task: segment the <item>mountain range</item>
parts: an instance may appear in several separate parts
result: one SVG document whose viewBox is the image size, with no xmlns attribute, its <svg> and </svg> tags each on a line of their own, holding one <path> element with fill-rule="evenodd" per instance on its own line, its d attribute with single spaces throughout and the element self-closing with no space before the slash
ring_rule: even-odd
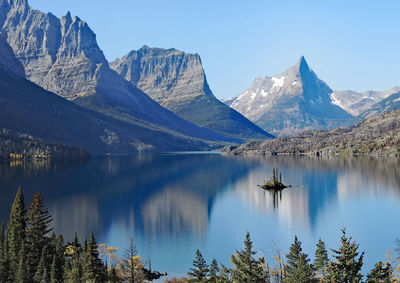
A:
<svg viewBox="0 0 400 283">
<path fill-rule="evenodd" d="M 203 141 L 195 139 L 190 139 L 182 135 L 174 134 L 163 131 L 137 126 L 85 108 L 69 101 L 55 94 L 45 90 L 39 86 L 22 77 L 24 71 L 22 65 L 14 56 L 12 50 L 6 41 L 0 38 L 0 129 L 5 129 L 15 135 L 28 135 L 42 140 L 51 144 L 62 144 L 82 148 L 93 154 L 127 154 L 147 150 L 170 150 L 171 148 L 179 150 L 206 149 L 210 146 Z"/>
<path fill-rule="evenodd" d="M 172 111 L 180 117 L 199 126 L 208 128 L 222 135 L 239 140 L 260 139 L 271 138 L 272 136 L 251 122 L 241 114 L 228 107 L 214 96 L 207 82 L 200 56 L 196 54 L 190 54 L 174 49 L 151 48 L 144 46 L 138 50 L 130 52 L 125 56 L 110 63 L 111 68 L 140 89 L 161 105 Z"/>
<path fill-rule="evenodd" d="M 379 92 L 334 91 L 316 75 L 302 56 L 296 65 L 279 75 L 256 79 L 250 88 L 240 95 L 222 102 L 215 97 L 207 81 L 200 56 L 173 49 L 152 48 L 145 46 L 109 63 L 97 43 L 96 36 L 85 21 L 68 13 L 61 18 L 31 8 L 26 0 L 0 0 L 0 128 L 12 133 L 13 137 L 26 135 L 43 142 L 81 148 L 93 154 L 128 154 L 145 150 L 202 150 L 215 148 L 227 144 L 269 139 L 273 137 L 291 135 L 304 130 L 327 129 L 359 122 L 363 119 L 397 108 L 399 104 L 400 88 Z"/>
<path fill-rule="evenodd" d="M 383 92 L 373 91 L 368 91 L 361 93 L 353 91 L 333 91 L 326 83 L 320 79 L 310 67 L 303 55 L 295 66 L 291 67 L 281 74 L 272 77 L 256 78 L 251 86 L 239 96 L 223 100 L 223 102 L 235 109 L 265 130 L 277 136 L 289 136 L 305 130 L 327 129 L 354 124 L 361 121 L 357 116 L 362 117 L 371 116 L 367 112 L 375 107 L 382 109 L 377 103 L 387 98 L 387 105 L 392 105 L 389 101 L 395 100 L 390 98 L 400 91 L 400 86 Z M 374 111 L 373 113 L 380 114 L 384 112 L 383 108 L 382 111 Z"/>
<path fill-rule="evenodd" d="M 373 105 L 365 111 L 355 118 L 357 122 L 361 122 L 374 116 L 380 115 L 387 112 L 400 108 L 400 91 L 394 93 L 378 102 Z"/>
<path fill-rule="evenodd" d="M 350 90 L 339 91 L 335 90 L 330 95 L 333 103 L 341 107 L 354 116 L 358 116 L 367 110 L 375 104 L 388 97 L 395 93 L 400 92 L 400 87 L 395 87 L 385 91 L 366 91 L 362 93 Z"/>
<path fill-rule="evenodd" d="M 86 144 L 73 142 L 59 133 L 59 139 L 51 140 L 76 146 L 82 145 L 88 152 L 105 153 L 130 153 L 145 148 L 159 150 L 205 149 L 229 142 L 241 142 L 243 137 L 248 139 L 272 137 L 238 113 L 218 101 L 228 114 L 224 113 L 220 116 L 235 116 L 231 119 L 232 123 L 237 119 L 242 127 L 237 130 L 237 135 L 224 135 L 230 128 L 238 127 L 235 123 L 231 125 L 222 124 L 219 133 L 202 125 L 197 125 L 182 118 L 162 106 L 133 84 L 111 69 L 96 40 L 96 36 L 86 23 L 78 17 L 72 17 L 69 12 L 60 19 L 50 13 L 45 13 L 32 9 L 26 0 L 0 0 L 0 32 L 13 51 L 0 56 L 10 56 L 20 61 L 19 71 L 14 70 L 12 76 L 2 71 L 2 78 L 4 91 L 1 95 L 13 92 L 8 87 L 11 81 L 22 81 L 18 87 L 20 92 L 37 93 L 34 103 L 57 107 L 71 108 L 70 114 L 75 110 L 90 116 L 94 115 L 96 119 L 107 120 L 108 124 L 119 128 L 99 130 L 95 137 L 112 135 L 114 139 L 131 146 L 102 147 L 97 145 L 93 147 Z M 47 115 L 49 120 L 57 120 L 57 118 L 38 112 L 29 115 L 31 121 L 39 120 Z M 32 134 L 37 133 L 37 129 L 27 127 L 28 123 L 21 128 L 11 129 L 17 132 L 22 131 Z M 19 103 L 15 100 L 14 111 L 18 111 L 27 106 L 28 101 Z M 11 127 L 14 121 L 3 121 L 3 127 Z M 56 94 L 65 100 L 55 100 L 49 93 Z M 195 106 L 194 110 L 209 106 L 204 104 Z M 81 126 L 74 125 L 80 129 L 85 129 L 84 121 Z M 39 135 L 38 137 L 47 139 L 47 135 Z M 41 87 L 37 88 L 29 81 Z M 74 102 L 66 104 L 67 100 Z M 66 125 L 71 121 L 65 120 Z M 36 119 L 35 115 L 41 118 Z"/>
</svg>

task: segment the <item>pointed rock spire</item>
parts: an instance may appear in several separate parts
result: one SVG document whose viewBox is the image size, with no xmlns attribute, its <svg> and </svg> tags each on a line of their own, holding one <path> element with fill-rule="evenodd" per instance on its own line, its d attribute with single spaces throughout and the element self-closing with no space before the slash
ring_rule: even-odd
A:
<svg viewBox="0 0 400 283">
<path fill-rule="evenodd" d="M 310 70 L 309 66 L 304 56 L 301 56 L 299 60 L 296 65 L 295 65 L 299 72 L 308 71 Z"/>
<path fill-rule="evenodd" d="M 74 16 L 73 21 L 74 22 L 81 22 L 81 20 L 78 16 Z"/>
<path fill-rule="evenodd" d="M 65 16 L 66 19 L 70 21 L 72 21 L 72 19 L 70 11 L 69 10 Z"/>
<path fill-rule="evenodd" d="M 70 11 L 68 11 L 66 15 L 61 18 L 60 21 L 62 29 L 61 31 L 63 36 L 64 35 L 65 35 L 68 29 L 72 22 L 72 19 Z"/>
</svg>

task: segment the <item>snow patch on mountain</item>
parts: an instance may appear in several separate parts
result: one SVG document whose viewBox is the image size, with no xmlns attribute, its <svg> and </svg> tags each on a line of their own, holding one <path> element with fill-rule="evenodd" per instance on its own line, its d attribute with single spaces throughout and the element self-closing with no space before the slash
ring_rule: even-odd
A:
<svg viewBox="0 0 400 283">
<path fill-rule="evenodd" d="M 276 91 L 278 90 L 284 85 L 285 79 L 287 77 L 283 76 L 279 78 L 276 77 L 272 77 L 271 79 L 273 82 L 272 88 L 271 89 L 271 93 L 272 91 Z"/>
<path fill-rule="evenodd" d="M 263 128 L 268 130 L 276 135 L 289 135 L 302 130 L 307 129 L 327 128 L 338 125 L 342 125 L 344 121 L 349 120 L 352 116 L 338 106 L 340 98 L 335 99 L 335 103 L 331 102 L 330 94 L 333 93 L 332 89 L 316 76 L 302 56 L 297 64 L 279 75 L 273 76 L 267 76 L 263 78 L 256 78 L 250 88 L 233 100 L 231 107 L 238 111 L 245 116 Z"/>
</svg>

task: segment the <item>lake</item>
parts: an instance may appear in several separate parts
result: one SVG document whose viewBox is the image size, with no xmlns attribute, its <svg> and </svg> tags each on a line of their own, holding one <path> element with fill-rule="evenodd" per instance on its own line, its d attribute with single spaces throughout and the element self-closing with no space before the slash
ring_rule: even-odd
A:
<svg viewBox="0 0 400 283">
<path fill-rule="evenodd" d="M 213 257 L 230 267 L 230 256 L 235 250 L 241 248 L 246 231 L 250 231 L 255 249 L 270 261 L 276 246 L 285 255 L 296 234 L 302 242 L 303 250 L 313 258 L 316 243 L 321 237 L 330 249 L 339 247 L 340 229 L 346 225 L 348 234 L 359 243 L 361 251 L 365 250 L 364 275 L 377 261 L 384 260 L 387 249 L 395 249 L 395 239 L 400 238 L 400 159 L 353 158 L 281 157 L 244 158 L 207 154 L 188 153 L 183 154 L 145 155 L 130 157 L 95 157 L 83 162 L 13 161 L 0 162 L 0 221 L 6 221 L 18 186 L 23 186 L 27 206 L 34 191 L 41 191 L 54 221 L 54 229 L 70 241 L 76 230 L 81 239 L 93 231 L 98 242 L 118 247 L 121 254 L 127 246 L 132 235 L 138 251 L 144 260 L 151 259 L 152 268 L 176 276 L 184 276 L 192 264 L 196 248 L 200 249 L 209 263 Z M 273 167 L 278 167 L 282 173 L 284 183 L 294 186 L 278 194 L 272 194 L 257 187 L 271 176 Z"/>
</svg>

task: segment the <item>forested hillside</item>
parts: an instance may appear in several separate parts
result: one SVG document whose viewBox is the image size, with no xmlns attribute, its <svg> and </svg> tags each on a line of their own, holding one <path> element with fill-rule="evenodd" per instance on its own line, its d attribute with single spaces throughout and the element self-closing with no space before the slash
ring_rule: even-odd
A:
<svg viewBox="0 0 400 283">
<path fill-rule="evenodd" d="M 291 137 L 287 137 L 266 141 L 259 141 L 249 142 L 239 146 L 224 147 L 223 151 L 228 153 L 241 155 L 258 154 L 301 154 L 334 155 L 344 154 L 353 155 L 372 155 L 395 156 L 400 156 L 400 109 L 399 109 L 377 116 L 370 118 L 355 126 L 344 128 L 339 128 L 328 131 L 307 131 Z"/>
</svg>

